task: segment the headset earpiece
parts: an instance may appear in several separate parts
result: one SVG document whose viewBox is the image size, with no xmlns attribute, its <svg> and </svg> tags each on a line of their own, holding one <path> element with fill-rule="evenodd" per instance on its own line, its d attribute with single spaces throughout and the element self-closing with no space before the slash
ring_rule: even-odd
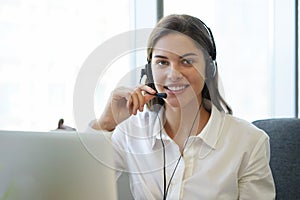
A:
<svg viewBox="0 0 300 200">
<path fill-rule="evenodd" d="M 148 62 L 145 66 L 146 73 L 147 79 L 147 85 L 153 89 L 156 90 L 154 83 L 153 74 L 152 76 L 151 62 Z"/>
<path fill-rule="evenodd" d="M 210 60 L 208 61 L 209 63 L 206 68 L 206 79 L 213 79 L 215 76 L 217 72 L 217 62 L 213 60 Z"/>
<path fill-rule="evenodd" d="M 146 75 L 148 79 L 148 81 L 153 82 L 153 79 L 151 66 L 151 62 L 148 62 L 145 66 Z"/>
<path fill-rule="evenodd" d="M 208 34 L 208 36 L 212 45 L 212 51 L 208 53 L 210 57 L 210 59 L 206 61 L 210 62 L 209 63 L 209 65 L 206 70 L 206 77 L 207 79 L 211 79 L 214 78 L 217 72 L 216 52 L 216 47 L 213 35 L 211 30 L 204 22 L 200 20 L 201 24 L 202 23 Z"/>
<path fill-rule="evenodd" d="M 144 76 L 148 77 L 147 78 L 146 84 L 153 89 L 156 90 L 154 83 L 153 74 L 152 76 L 151 62 L 148 62 L 145 66 L 145 68 L 140 70 L 142 71 L 141 72 L 140 83 L 143 77 Z"/>
</svg>

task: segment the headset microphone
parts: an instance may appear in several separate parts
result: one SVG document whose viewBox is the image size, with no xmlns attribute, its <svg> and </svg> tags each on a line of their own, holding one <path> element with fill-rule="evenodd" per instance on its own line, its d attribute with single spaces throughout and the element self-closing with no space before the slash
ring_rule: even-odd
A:
<svg viewBox="0 0 300 200">
<path fill-rule="evenodd" d="M 156 93 L 155 96 L 159 98 L 167 98 L 167 94 L 165 93 Z"/>
<path fill-rule="evenodd" d="M 151 94 L 147 92 L 147 94 L 157 96 L 155 97 L 161 98 L 165 98 L 163 99 L 167 98 L 167 94 L 165 93 L 159 93 Z"/>
</svg>

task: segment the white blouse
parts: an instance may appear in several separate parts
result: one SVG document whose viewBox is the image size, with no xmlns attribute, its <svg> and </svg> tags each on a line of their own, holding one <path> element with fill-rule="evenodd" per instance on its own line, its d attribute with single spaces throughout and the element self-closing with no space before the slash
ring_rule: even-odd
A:
<svg viewBox="0 0 300 200">
<path fill-rule="evenodd" d="M 158 113 L 147 111 L 131 117 L 119 125 L 113 132 L 112 139 L 116 155 L 115 159 L 118 176 L 123 171 L 129 172 L 130 186 L 133 195 L 135 199 L 162 199 L 163 193 L 163 150 L 160 136 L 161 134 L 165 145 L 166 165 L 166 180 L 168 184 L 173 172 L 174 172 L 167 195 L 167 199 L 186 199 L 191 200 L 195 199 L 208 200 L 226 199 L 231 200 L 235 199 L 264 200 L 268 200 L 275 199 L 275 188 L 273 179 L 269 164 L 270 153 L 268 136 L 262 131 L 250 123 L 234 117 L 230 115 L 220 112 L 213 106 L 210 118 L 203 130 L 196 136 L 192 136 L 188 139 L 186 147 L 175 171 L 175 166 L 180 157 L 180 153 L 178 145 L 161 129 L 163 117 L 163 109 Z"/>
</svg>

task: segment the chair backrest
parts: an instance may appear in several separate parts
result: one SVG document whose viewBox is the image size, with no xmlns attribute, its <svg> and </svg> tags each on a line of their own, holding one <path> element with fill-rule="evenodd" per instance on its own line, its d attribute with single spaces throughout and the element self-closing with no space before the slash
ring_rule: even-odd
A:
<svg viewBox="0 0 300 200">
<path fill-rule="evenodd" d="M 134 198 L 131 192 L 130 187 L 129 174 L 125 172 L 123 172 L 121 176 L 118 178 L 117 185 L 117 190 L 119 199 L 126 200 L 130 200 L 134 199 Z"/>
<path fill-rule="evenodd" d="M 267 119 L 254 121 L 253 124 L 259 128 L 263 130 L 269 135 L 270 139 L 271 156 L 270 161 L 270 166 L 272 170 L 276 188 L 276 200 L 300 200 L 300 150 L 299 152 L 300 144 L 300 119 L 296 118 L 279 118 L 277 119 Z"/>
</svg>

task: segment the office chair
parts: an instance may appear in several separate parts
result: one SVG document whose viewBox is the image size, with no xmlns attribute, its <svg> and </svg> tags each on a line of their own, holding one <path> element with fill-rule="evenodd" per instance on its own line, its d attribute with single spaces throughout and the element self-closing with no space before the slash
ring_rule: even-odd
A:
<svg viewBox="0 0 300 200">
<path fill-rule="evenodd" d="M 276 200 L 300 200 L 300 150 L 299 152 L 300 144 L 300 119 L 296 118 L 279 118 L 277 119 L 267 119 L 254 121 L 253 124 L 259 128 L 263 130 L 269 135 L 270 139 L 270 147 L 271 151 L 270 166 L 272 170 L 274 180 L 276 189 Z"/>
</svg>

